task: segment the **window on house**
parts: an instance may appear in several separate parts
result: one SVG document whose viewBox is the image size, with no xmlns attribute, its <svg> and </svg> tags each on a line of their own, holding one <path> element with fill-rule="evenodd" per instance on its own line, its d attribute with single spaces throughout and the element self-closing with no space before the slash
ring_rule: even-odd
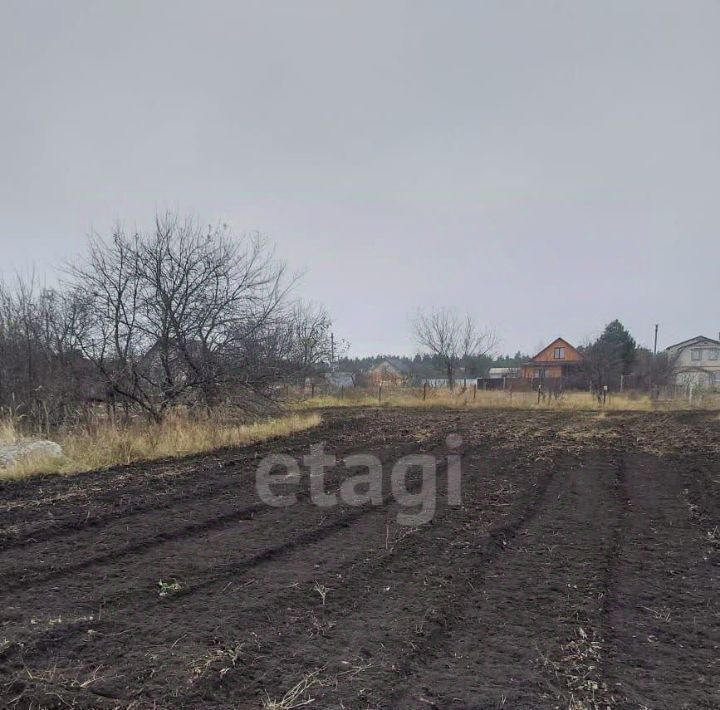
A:
<svg viewBox="0 0 720 710">
<path fill-rule="evenodd" d="M 709 359 L 712 360 L 716 360 L 720 359 L 720 349 L 715 348 L 710 350 L 709 351 Z"/>
<path fill-rule="evenodd" d="M 702 350 L 700 349 L 693 349 L 691 352 L 691 357 L 692 361 L 701 361 L 702 359 Z"/>
<path fill-rule="evenodd" d="M 720 387 L 720 372 L 716 372 L 718 373 L 714 373 L 714 377 L 715 383 L 716 386 Z"/>
<path fill-rule="evenodd" d="M 554 350 L 554 359 L 565 359 L 565 347 L 556 347 Z"/>
</svg>

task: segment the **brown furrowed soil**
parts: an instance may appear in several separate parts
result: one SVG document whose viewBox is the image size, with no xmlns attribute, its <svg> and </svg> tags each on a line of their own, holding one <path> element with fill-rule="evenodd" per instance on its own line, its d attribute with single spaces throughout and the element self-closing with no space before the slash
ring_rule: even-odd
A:
<svg viewBox="0 0 720 710">
<path fill-rule="evenodd" d="M 67 477 L 39 478 L 0 485 L 0 708 L 276 708 L 491 709 L 720 709 L 720 419 L 716 413 L 595 413 L 506 411 L 380 410 L 326 410 L 320 427 L 265 444 L 186 459 Z M 255 470 L 265 454 L 280 453 L 302 458 L 317 441 L 340 459 L 356 453 L 373 453 L 383 462 L 382 504 L 315 506 L 310 499 L 310 478 L 305 468 L 292 507 L 274 508 L 262 503 L 255 489 Z M 390 469 L 401 456 L 428 453 L 438 458 L 437 509 L 431 524 L 399 526 L 396 514 L 407 511 L 390 495 Z M 447 435 L 462 436 L 462 506 L 450 505 L 447 496 Z M 359 471 L 340 463 L 326 473 L 325 488 L 330 493 Z M 408 489 L 417 492 L 421 484 L 419 468 L 408 472 Z"/>
</svg>

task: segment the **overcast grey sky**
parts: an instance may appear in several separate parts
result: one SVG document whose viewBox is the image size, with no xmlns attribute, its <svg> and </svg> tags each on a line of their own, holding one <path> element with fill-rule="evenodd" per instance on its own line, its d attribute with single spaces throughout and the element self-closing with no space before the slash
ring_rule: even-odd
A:
<svg viewBox="0 0 720 710">
<path fill-rule="evenodd" d="M 407 317 L 419 306 L 456 305 L 497 330 L 503 351 L 529 350 L 559 335 L 580 344 L 618 316 L 641 342 L 651 344 L 654 322 L 661 322 L 660 345 L 720 329 L 720 40 L 720 3 L 716 0 L 580 1 L 356 2 L 0 1 L 0 269 L 6 274 L 36 261 L 43 272 L 80 250 L 91 228 L 105 233 L 116 220 L 147 226 L 156 210 L 177 210 L 209 221 L 224 220 L 238 232 L 257 230 L 267 233 L 293 268 L 306 268 L 302 294 L 328 305 L 338 336 L 351 340 L 352 352 L 415 352 Z"/>
</svg>

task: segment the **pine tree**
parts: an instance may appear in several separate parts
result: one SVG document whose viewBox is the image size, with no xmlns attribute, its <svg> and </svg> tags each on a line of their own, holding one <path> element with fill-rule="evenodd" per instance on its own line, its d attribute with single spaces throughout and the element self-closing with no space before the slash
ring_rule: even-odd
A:
<svg viewBox="0 0 720 710">
<path fill-rule="evenodd" d="M 622 324 L 619 320 L 615 319 L 607 325 L 597 342 L 611 351 L 622 361 L 623 372 L 627 374 L 634 363 L 637 347 L 636 342 L 629 332 Z"/>
</svg>

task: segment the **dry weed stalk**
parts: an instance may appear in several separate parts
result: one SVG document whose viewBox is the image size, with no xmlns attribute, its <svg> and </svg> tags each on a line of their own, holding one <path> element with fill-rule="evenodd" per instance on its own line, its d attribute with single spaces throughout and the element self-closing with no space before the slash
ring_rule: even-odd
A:
<svg viewBox="0 0 720 710">
<path fill-rule="evenodd" d="M 243 652 L 244 642 L 233 647 L 216 649 L 199 661 L 194 664 L 192 669 L 193 673 L 193 679 L 202 678 L 212 665 L 220 665 L 219 674 L 222 677 L 235 667 Z"/>
<path fill-rule="evenodd" d="M 276 700 L 271 699 L 267 693 L 265 698 L 262 702 L 262 706 L 263 710 L 291 710 L 309 705 L 315 702 L 315 698 L 310 697 L 308 694 L 310 690 L 316 687 L 324 687 L 328 683 L 320 677 L 321 668 L 305 676 L 280 699 Z"/>
<path fill-rule="evenodd" d="M 326 597 L 330 590 L 330 588 L 324 585 L 322 585 L 317 582 L 316 581 L 313 588 L 320 596 L 322 601 L 322 605 L 325 606 Z"/>
</svg>

